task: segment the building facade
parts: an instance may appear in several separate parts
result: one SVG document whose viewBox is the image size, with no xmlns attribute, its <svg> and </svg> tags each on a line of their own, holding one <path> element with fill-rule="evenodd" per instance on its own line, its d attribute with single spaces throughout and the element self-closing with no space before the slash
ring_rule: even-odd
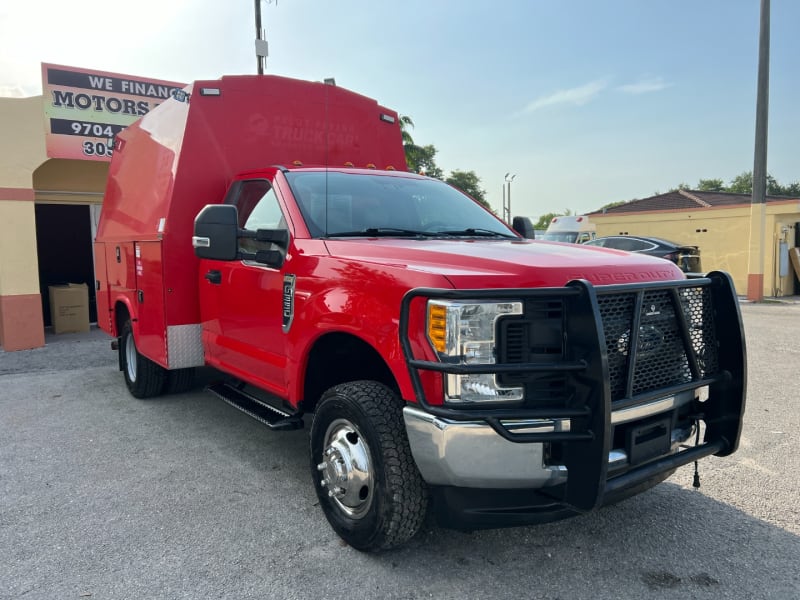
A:
<svg viewBox="0 0 800 600">
<path fill-rule="evenodd" d="M 111 152 L 110 139 L 126 126 L 150 110 L 183 84 L 43 63 L 43 95 L 26 98 L 0 98 L 0 127 L 4 134 L 0 139 L 0 347 L 7 351 L 44 346 L 44 327 L 51 325 L 47 286 L 66 283 L 86 283 L 89 289 L 90 320 L 95 320 L 92 244 L 100 211 Z"/>
<path fill-rule="evenodd" d="M 598 236 L 619 235 L 635 235 L 661 238 L 679 243 L 698 246 L 704 271 L 722 270 L 731 273 L 738 293 L 744 294 L 747 289 L 750 247 L 751 195 L 745 194 L 683 190 L 675 191 L 638 200 L 590 213 L 590 217 L 596 224 Z M 767 297 L 780 297 L 800 294 L 800 283 L 789 258 L 789 249 L 800 246 L 800 199 L 767 195 L 765 208 L 763 282 L 763 295 Z"/>
</svg>

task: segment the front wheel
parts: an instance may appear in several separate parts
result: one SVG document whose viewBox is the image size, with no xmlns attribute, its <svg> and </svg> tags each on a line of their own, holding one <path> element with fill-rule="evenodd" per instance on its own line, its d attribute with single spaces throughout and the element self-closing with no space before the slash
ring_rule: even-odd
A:
<svg viewBox="0 0 800 600">
<path fill-rule="evenodd" d="M 398 397 L 384 385 L 373 381 L 356 381 L 335 386 L 324 394 L 316 411 L 311 428 L 311 462 L 316 492 L 327 519 L 339 536 L 351 546 L 362 551 L 386 550 L 403 544 L 415 535 L 423 523 L 427 506 L 427 490 L 412 458 L 402 416 L 402 406 Z"/>
<path fill-rule="evenodd" d="M 131 321 L 127 320 L 123 328 L 119 350 L 121 357 L 120 364 L 122 368 L 126 384 L 130 392 L 134 397 L 142 399 L 160 395 L 164 389 L 166 378 L 166 370 L 139 353 L 135 344 Z"/>
</svg>

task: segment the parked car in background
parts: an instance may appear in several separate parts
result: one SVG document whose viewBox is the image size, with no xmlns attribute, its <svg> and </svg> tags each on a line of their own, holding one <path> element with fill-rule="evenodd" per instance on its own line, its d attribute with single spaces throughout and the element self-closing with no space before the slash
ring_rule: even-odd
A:
<svg viewBox="0 0 800 600">
<path fill-rule="evenodd" d="M 609 248 L 645 254 L 663 258 L 673 261 L 683 272 L 701 273 L 700 249 L 696 246 L 680 244 L 659 238 L 621 235 L 601 237 L 585 242 L 585 245 Z"/>
</svg>

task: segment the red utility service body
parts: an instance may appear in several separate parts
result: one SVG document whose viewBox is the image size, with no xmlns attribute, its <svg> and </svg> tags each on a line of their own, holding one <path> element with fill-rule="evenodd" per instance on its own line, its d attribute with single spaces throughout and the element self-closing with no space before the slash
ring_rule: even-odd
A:
<svg viewBox="0 0 800 600">
<path fill-rule="evenodd" d="M 112 161 L 95 247 L 99 287 L 97 294 L 99 326 L 114 336 L 119 335 L 114 306 L 121 302 L 134 319 L 133 326 L 138 349 L 151 360 L 169 369 L 203 365 L 198 355 L 202 281 L 198 280 L 198 261 L 191 246 L 193 220 L 203 206 L 224 201 L 226 189 L 238 178 L 257 176 L 273 177 L 276 170 L 263 167 L 281 164 L 343 164 L 348 161 L 365 168 L 369 165 L 402 169 L 406 165 L 398 128 L 379 120 L 377 102 L 340 88 L 292 80 L 226 77 L 221 81 L 196 82 L 191 102 L 169 99 L 164 106 L 127 128 L 116 140 L 115 153 L 124 154 L 128 143 L 138 147 L 132 159 Z M 236 290 L 240 298 L 208 298 L 212 312 L 234 307 L 218 306 L 217 301 L 250 304 L 243 314 L 269 314 L 256 288 Z M 301 238 L 309 235 L 294 204 L 281 203 Z M 215 314 L 206 325 L 212 345 L 220 329 L 219 315 Z M 242 324 L 268 334 L 270 329 L 259 321 Z M 314 254 L 325 244 L 309 241 L 310 247 L 297 250 Z M 203 89 L 224 90 L 224 103 L 219 96 L 203 95 Z M 205 349 L 212 365 L 219 353 Z M 284 387 L 282 375 L 270 387 Z M 380 109 L 396 122 L 396 112 Z M 331 131 L 326 128 L 327 120 L 338 124 Z M 280 294 L 273 308 L 280 310 Z"/>
</svg>

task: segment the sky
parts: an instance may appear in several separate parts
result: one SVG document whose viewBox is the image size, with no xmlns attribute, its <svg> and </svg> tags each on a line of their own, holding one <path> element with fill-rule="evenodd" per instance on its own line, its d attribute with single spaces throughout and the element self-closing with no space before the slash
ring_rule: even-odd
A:
<svg viewBox="0 0 800 600">
<path fill-rule="evenodd" d="M 551 212 L 589 212 L 611 202 L 641 198 L 713 177 L 727 182 L 753 167 L 760 0 L 497 0 L 490 2 L 439 0 L 339 0 L 261 0 L 262 22 L 269 45 L 266 73 L 319 81 L 332 76 L 338 85 L 374 98 L 412 120 L 414 142 L 437 147 L 436 163 L 447 173 L 453 170 L 475 171 L 492 207 L 501 215 L 505 176 L 511 177 L 511 214 L 536 217 Z M 0 97 L 41 95 L 41 62 L 179 82 L 256 72 L 254 0 L 139 0 L 133 3 L 93 0 L 23 2 L 5 0 L 0 7 Z M 782 185 L 800 180 L 800 42 L 800 1 L 771 0 L 771 26 L 768 170 Z"/>
</svg>

